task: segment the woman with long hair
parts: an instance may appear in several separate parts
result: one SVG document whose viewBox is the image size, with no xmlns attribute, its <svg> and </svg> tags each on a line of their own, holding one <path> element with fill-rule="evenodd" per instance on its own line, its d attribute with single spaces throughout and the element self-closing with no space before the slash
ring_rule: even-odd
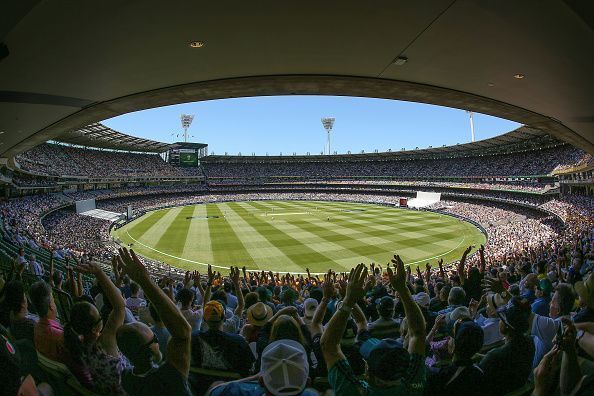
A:
<svg viewBox="0 0 594 396">
<path fill-rule="evenodd" d="M 72 357 L 87 368 L 93 378 L 94 389 L 98 394 L 124 395 L 125 393 L 121 385 L 121 372 L 129 366 L 128 361 L 118 349 L 116 339 L 116 331 L 124 323 L 125 309 L 125 302 L 119 290 L 99 267 L 97 263 L 87 262 L 79 265 L 79 271 L 95 275 L 105 294 L 106 298 L 112 306 L 112 310 L 104 321 L 99 311 L 94 305 L 82 300 L 73 305 L 70 315 L 70 322 L 64 327 L 64 337 L 65 345 Z"/>
</svg>

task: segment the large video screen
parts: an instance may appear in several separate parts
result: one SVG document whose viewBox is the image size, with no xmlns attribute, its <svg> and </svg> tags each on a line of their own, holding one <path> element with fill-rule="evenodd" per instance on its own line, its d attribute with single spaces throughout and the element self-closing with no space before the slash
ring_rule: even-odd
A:
<svg viewBox="0 0 594 396">
<path fill-rule="evenodd" d="M 184 152 L 180 152 L 179 155 L 179 165 L 182 166 L 197 166 L 198 164 L 198 157 L 196 153 L 195 152 L 191 153 Z"/>
</svg>

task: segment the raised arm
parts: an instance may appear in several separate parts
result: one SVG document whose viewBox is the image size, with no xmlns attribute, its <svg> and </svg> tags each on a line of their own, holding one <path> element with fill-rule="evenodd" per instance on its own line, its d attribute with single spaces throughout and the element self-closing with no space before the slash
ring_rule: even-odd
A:
<svg viewBox="0 0 594 396">
<path fill-rule="evenodd" d="M 363 311 L 359 305 L 355 304 L 352 311 L 352 317 L 356 324 L 357 328 L 357 332 L 358 334 L 368 329 L 368 323 L 366 319 Z"/>
<path fill-rule="evenodd" d="M 473 246 L 469 246 L 463 253 L 457 268 L 457 272 L 460 279 L 461 284 L 464 284 L 466 279 L 466 274 L 465 267 L 467 256 L 470 252 Z"/>
<path fill-rule="evenodd" d="M 329 270 L 327 274 L 324 276 L 325 278 L 323 286 L 323 297 L 315 312 L 310 325 L 312 336 L 323 332 L 322 322 L 326 313 L 327 307 L 330 300 L 334 295 L 335 291 L 334 286 L 332 279 L 331 271 Z"/>
<path fill-rule="evenodd" d="M 118 259 L 124 271 L 130 278 L 141 286 L 146 296 L 154 306 L 171 335 L 170 341 L 167 346 L 167 360 L 174 367 L 185 377 L 189 375 L 190 355 L 191 327 L 171 299 L 151 280 L 148 272 L 144 266 L 135 254 L 133 250 L 128 251 L 126 248 L 120 248 L 120 255 Z"/>
<path fill-rule="evenodd" d="M 576 328 L 570 320 L 564 317 L 562 321 L 565 328 L 562 339 L 559 343 L 563 352 L 562 354 L 560 378 L 560 386 L 561 394 L 573 394 L 576 387 L 582 379 L 582 372 L 578 361 L 576 347 Z"/>
<path fill-rule="evenodd" d="M 230 267 L 230 277 L 234 286 L 237 295 L 236 296 L 238 300 L 238 304 L 234 312 L 235 315 L 240 316 L 242 313 L 245 306 L 245 302 L 243 294 L 241 290 L 240 281 L 240 272 L 238 267 Z"/>
<path fill-rule="evenodd" d="M 408 349 L 409 353 L 414 353 L 420 355 L 424 355 L 425 351 L 425 341 L 426 333 L 424 317 L 419 307 L 412 298 L 410 291 L 406 285 L 406 274 L 404 264 L 398 255 L 395 255 L 393 261 L 396 271 L 395 275 L 389 266 L 387 270 L 391 285 L 398 293 L 403 306 L 408 325 L 408 331 L 410 336 Z"/>
<path fill-rule="evenodd" d="M 78 268 L 79 272 L 91 274 L 95 276 L 106 298 L 112 306 L 112 310 L 104 326 L 100 337 L 98 341 L 106 352 L 111 356 L 118 357 L 119 353 L 116 340 L 116 333 L 118 328 L 124 323 L 125 311 L 125 302 L 120 291 L 102 270 L 97 262 L 89 262 L 79 263 Z"/>
<path fill-rule="evenodd" d="M 480 258 L 480 273 L 483 274 L 485 273 L 486 269 L 485 250 L 484 245 L 481 245 L 479 250 Z"/>
<path fill-rule="evenodd" d="M 209 301 L 210 301 L 212 287 L 214 280 L 214 273 L 210 264 L 208 266 L 208 276 L 207 287 L 203 295 L 203 305 L 204 305 Z"/>
<path fill-rule="evenodd" d="M 50 251 L 50 255 L 49 274 L 49 283 L 51 287 L 54 287 L 55 285 L 53 280 L 54 268 L 54 260 L 53 251 Z"/>
<path fill-rule="evenodd" d="M 346 290 L 346 294 L 341 307 L 333 316 L 329 322 L 327 327 L 320 340 L 323 355 L 328 369 L 332 368 L 336 362 L 346 359 L 340 348 L 340 341 L 344 332 L 348 318 L 358 300 L 362 298 L 363 294 L 363 287 L 368 271 L 363 264 L 359 264 L 356 268 L 352 269 L 350 273 Z"/>
</svg>

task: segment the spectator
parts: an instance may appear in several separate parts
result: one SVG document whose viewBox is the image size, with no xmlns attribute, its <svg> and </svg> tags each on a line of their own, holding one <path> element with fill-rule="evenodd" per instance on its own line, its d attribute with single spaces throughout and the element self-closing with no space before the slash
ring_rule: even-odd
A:
<svg viewBox="0 0 594 396">
<path fill-rule="evenodd" d="M 157 336 L 145 324 L 138 322 L 123 325 L 117 329 L 117 345 L 129 359 L 133 367 L 127 367 L 122 375 L 122 384 L 127 393 L 131 395 L 162 395 L 166 394 L 185 395 L 191 395 L 187 382 L 189 373 L 190 361 L 190 342 L 191 328 L 169 297 L 151 280 L 148 272 L 133 251 L 128 252 L 125 248 L 121 248 L 118 262 L 126 274 L 142 287 L 146 295 L 154 306 L 155 310 L 171 334 L 171 338 L 167 344 L 167 355 L 168 359 L 163 365 L 158 365 L 161 359 Z"/>
<path fill-rule="evenodd" d="M 357 302 L 363 295 L 363 285 L 368 272 L 363 265 L 359 265 L 351 271 L 343 304 L 330 321 L 327 328 L 322 337 L 321 343 L 325 361 L 329 371 L 329 381 L 336 394 L 359 394 L 360 390 L 365 390 L 369 395 L 390 393 L 395 394 L 403 393 L 420 395 L 424 392 L 426 381 L 424 361 L 425 339 L 425 325 L 422 314 L 418 306 L 412 299 L 410 292 L 406 286 L 406 276 L 403 264 L 399 257 L 395 255 L 396 274 L 388 267 L 391 286 L 399 293 L 408 320 L 409 334 L 408 349 L 404 349 L 397 341 L 388 339 L 382 341 L 372 338 L 368 339 L 361 347 L 361 353 L 367 362 L 369 382 L 359 380 L 354 375 L 347 361 L 341 351 L 339 340 L 344 330 L 348 316 Z"/>
<path fill-rule="evenodd" d="M 530 305 L 527 299 L 513 298 L 507 306 L 497 311 L 500 319 L 500 330 L 506 341 L 505 345 L 491 350 L 481 361 L 479 365 L 485 376 L 485 390 L 491 395 L 504 395 L 523 386 L 531 373 L 535 351 L 534 341 L 524 334 L 529 330 Z"/>
<path fill-rule="evenodd" d="M 480 326 L 472 321 L 467 319 L 460 319 L 454 324 L 450 341 L 448 347 L 453 355 L 452 364 L 433 371 L 429 371 L 427 383 L 427 394 L 448 394 L 460 396 L 480 394 L 485 391 L 484 382 L 484 373 L 472 360 L 475 354 L 481 350 L 484 340 L 483 332 Z"/>
<path fill-rule="evenodd" d="M 118 289 L 101 269 L 97 262 L 80 262 L 78 269 L 82 272 L 95 276 L 112 308 L 105 322 L 95 306 L 87 302 L 78 302 L 73 305 L 70 315 L 70 322 L 64 327 L 64 339 L 65 345 L 75 362 L 87 368 L 92 376 L 94 389 L 100 393 L 122 395 L 126 394 L 121 384 L 121 373 L 130 366 L 128 361 L 119 351 L 116 341 L 116 331 L 124 323 L 125 309 L 125 302 Z"/>
<path fill-rule="evenodd" d="M 380 317 L 375 321 L 368 324 L 368 329 L 371 335 L 371 337 L 379 339 L 390 338 L 397 339 L 400 335 L 400 322 L 393 318 L 395 306 L 394 299 L 390 296 L 384 296 L 379 300 L 379 304 L 377 306 L 378 312 Z"/>
<path fill-rule="evenodd" d="M 257 375 L 245 378 L 237 381 L 221 384 L 209 390 L 208 395 L 213 396 L 236 394 L 249 395 L 262 395 L 266 394 L 277 395 L 292 395 L 313 396 L 318 395 L 317 391 L 305 389 L 308 383 L 309 369 L 306 351 L 300 343 L 293 340 L 278 340 L 268 345 L 263 351 L 261 369 Z"/>
<path fill-rule="evenodd" d="M 130 283 L 130 288 L 131 296 L 126 299 L 126 308 L 130 309 L 134 315 L 138 315 L 140 307 L 146 307 L 146 301 L 142 298 L 139 297 L 140 291 L 141 291 L 139 285 L 135 283 Z"/>
</svg>

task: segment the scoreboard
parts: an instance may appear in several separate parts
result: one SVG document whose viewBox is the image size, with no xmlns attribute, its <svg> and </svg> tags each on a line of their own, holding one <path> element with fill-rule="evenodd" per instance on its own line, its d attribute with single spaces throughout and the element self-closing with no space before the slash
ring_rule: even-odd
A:
<svg viewBox="0 0 594 396">
<path fill-rule="evenodd" d="M 178 143 L 174 143 L 168 152 L 168 162 L 174 165 L 184 167 L 196 167 L 199 165 L 199 161 L 201 157 L 208 155 L 207 145 L 200 143 L 185 143 L 182 142 Z"/>
</svg>

